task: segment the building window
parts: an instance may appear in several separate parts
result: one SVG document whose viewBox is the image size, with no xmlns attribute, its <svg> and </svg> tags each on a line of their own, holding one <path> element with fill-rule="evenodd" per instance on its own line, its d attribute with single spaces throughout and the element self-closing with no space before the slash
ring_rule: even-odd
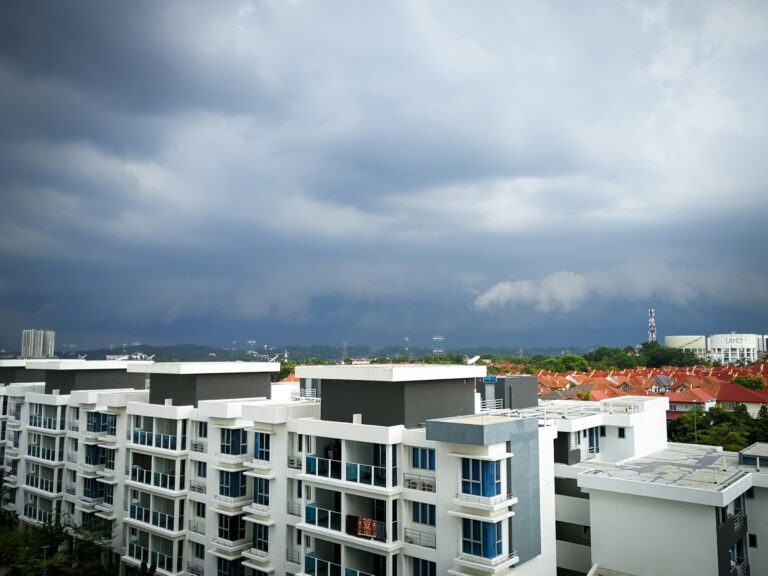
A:
<svg viewBox="0 0 768 576">
<path fill-rule="evenodd" d="M 223 514 L 218 514 L 218 536 L 223 539 L 231 541 L 238 541 L 244 539 L 246 534 L 244 515 L 230 516 Z"/>
<path fill-rule="evenodd" d="M 264 552 L 269 552 L 269 528 L 268 526 L 256 523 L 253 529 L 253 547 L 257 550 Z"/>
<path fill-rule="evenodd" d="M 605 437 L 606 435 L 606 427 L 604 426 L 600 426 L 600 437 Z"/>
<path fill-rule="evenodd" d="M 502 554 L 502 522 L 496 523 L 484 522 L 477 520 L 463 519 L 462 524 L 462 553 L 492 559 Z"/>
<path fill-rule="evenodd" d="M 221 558 L 217 558 L 217 576 L 245 576 L 245 568 L 240 559 L 228 560 Z"/>
<path fill-rule="evenodd" d="M 462 458 L 462 493 L 489 497 L 496 496 L 501 494 L 501 461 L 482 461 L 474 459 Z"/>
<path fill-rule="evenodd" d="M 260 504 L 265 506 L 269 506 L 269 480 L 265 478 L 255 478 L 254 487 L 254 503 Z"/>
<path fill-rule="evenodd" d="M 757 538 L 756 534 L 749 533 L 748 536 L 749 547 L 752 548 L 758 548 Z"/>
<path fill-rule="evenodd" d="M 207 438 L 208 434 L 208 426 L 207 422 L 198 422 L 198 429 L 197 434 L 198 438 L 202 439 Z"/>
<path fill-rule="evenodd" d="M 626 437 L 625 432 L 625 428 L 623 427 L 619 427 L 617 428 L 618 434 L 618 438 L 623 439 Z"/>
<path fill-rule="evenodd" d="M 413 576 L 436 576 L 436 563 L 426 560 L 417 558 L 413 558 L 412 567 L 412 572 Z"/>
<path fill-rule="evenodd" d="M 235 498 L 246 495 L 246 477 L 242 471 L 233 472 L 225 471 L 220 471 L 220 490 L 219 494 L 222 496 Z"/>
<path fill-rule="evenodd" d="M 195 512 L 197 517 L 200 518 L 204 518 L 206 514 L 206 504 L 202 502 L 194 502 L 195 506 Z"/>
<path fill-rule="evenodd" d="M 412 502 L 412 516 L 413 522 L 433 526 L 436 524 L 435 517 L 435 505 L 418 502 Z"/>
<path fill-rule="evenodd" d="M 192 547 L 193 557 L 196 559 L 204 560 L 205 556 L 205 547 L 202 543 L 192 542 Z"/>
<path fill-rule="evenodd" d="M 746 498 L 751 499 L 755 498 L 754 497 L 754 487 L 750 487 L 746 492 Z"/>
<path fill-rule="evenodd" d="M 420 448 L 414 447 L 412 450 L 412 466 L 414 469 L 435 470 L 435 450 L 430 448 Z"/>
<path fill-rule="evenodd" d="M 247 454 L 247 436 L 245 430 L 241 429 L 233 429 L 223 428 L 221 431 L 221 450 L 222 454 L 235 455 Z"/>
<path fill-rule="evenodd" d="M 198 461 L 197 460 L 196 465 L 197 470 L 196 470 L 198 479 L 199 478 L 206 478 L 207 476 L 207 466 L 206 462 Z"/>
<path fill-rule="evenodd" d="M 256 460 L 269 461 L 270 459 L 270 434 L 260 432 L 256 432 L 254 445 L 255 447 L 254 455 Z"/>
</svg>

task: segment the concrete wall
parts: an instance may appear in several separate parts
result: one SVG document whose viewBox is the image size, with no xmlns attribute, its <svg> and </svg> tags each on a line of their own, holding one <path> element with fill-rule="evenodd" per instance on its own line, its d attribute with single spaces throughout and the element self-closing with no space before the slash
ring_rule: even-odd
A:
<svg viewBox="0 0 768 576">
<path fill-rule="evenodd" d="M 194 375 L 161 374 L 151 374 L 150 389 L 150 403 L 157 404 L 162 404 L 164 400 L 170 398 L 175 406 L 197 406 L 198 401 L 238 398 L 271 397 L 271 382 L 269 373 L 202 374 Z"/>
<path fill-rule="evenodd" d="M 536 418 L 517 421 L 516 430 L 511 434 L 507 444 L 507 450 L 515 455 L 507 461 L 509 476 L 512 492 L 519 499 L 514 507 L 515 515 L 511 520 L 512 530 L 510 549 L 517 549 L 521 564 L 541 554 L 541 543 L 540 484 L 538 422 Z"/>
<path fill-rule="evenodd" d="M 590 494 L 592 560 L 603 567 L 639 576 L 718 576 L 718 569 L 715 515 L 712 507 L 666 500 L 593 490 Z"/>
</svg>

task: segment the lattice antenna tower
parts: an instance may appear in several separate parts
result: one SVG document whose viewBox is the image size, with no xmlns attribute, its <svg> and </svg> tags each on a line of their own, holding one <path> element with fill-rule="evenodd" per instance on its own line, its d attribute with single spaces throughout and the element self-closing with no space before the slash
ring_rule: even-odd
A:
<svg viewBox="0 0 768 576">
<path fill-rule="evenodd" d="M 443 336 L 436 335 L 432 337 L 433 343 L 433 347 L 432 351 L 434 356 L 439 360 L 441 356 L 445 351 L 443 343 L 445 339 Z"/>
<path fill-rule="evenodd" d="M 655 313 L 655 308 L 649 308 L 648 313 L 648 342 L 657 342 L 656 330 Z"/>
<path fill-rule="evenodd" d="M 404 340 L 405 342 L 404 351 L 406 359 L 409 363 L 412 360 L 411 355 L 411 353 L 409 345 L 409 337 L 405 335 Z"/>
<path fill-rule="evenodd" d="M 342 365 L 346 361 L 348 353 L 348 340 L 347 342 L 346 340 L 342 342 L 342 360 L 341 358 Z"/>
</svg>

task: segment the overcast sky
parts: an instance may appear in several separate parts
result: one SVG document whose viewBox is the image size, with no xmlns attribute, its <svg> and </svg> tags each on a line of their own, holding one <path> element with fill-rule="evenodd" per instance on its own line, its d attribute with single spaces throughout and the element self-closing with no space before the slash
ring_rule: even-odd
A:
<svg viewBox="0 0 768 576">
<path fill-rule="evenodd" d="M 647 308 L 655 306 L 660 335 L 768 331 L 768 1 L 486 2 L 45 2 L 7 1 L 0 15 L 0 336 L 3 348 L 18 349 L 22 327 L 55 328 L 59 345 L 98 346 L 126 342 L 219 344 L 255 339 L 260 343 L 396 344 L 409 335 L 413 346 L 429 346 L 433 333 L 446 336 L 446 345 L 553 346 L 638 343 L 646 337 Z"/>
</svg>

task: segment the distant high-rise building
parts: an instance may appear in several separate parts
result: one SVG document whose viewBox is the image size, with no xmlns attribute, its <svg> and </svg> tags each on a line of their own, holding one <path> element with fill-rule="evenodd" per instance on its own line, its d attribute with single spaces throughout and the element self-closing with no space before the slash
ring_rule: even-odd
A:
<svg viewBox="0 0 768 576">
<path fill-rule="evenodd" d="M 50 330 L 39 330 L 29 329 L 22 331 L 22 339 L 21 354 L 22 358 L 53 358 L 55 346 L 55 332 Z"/>
</svg>

